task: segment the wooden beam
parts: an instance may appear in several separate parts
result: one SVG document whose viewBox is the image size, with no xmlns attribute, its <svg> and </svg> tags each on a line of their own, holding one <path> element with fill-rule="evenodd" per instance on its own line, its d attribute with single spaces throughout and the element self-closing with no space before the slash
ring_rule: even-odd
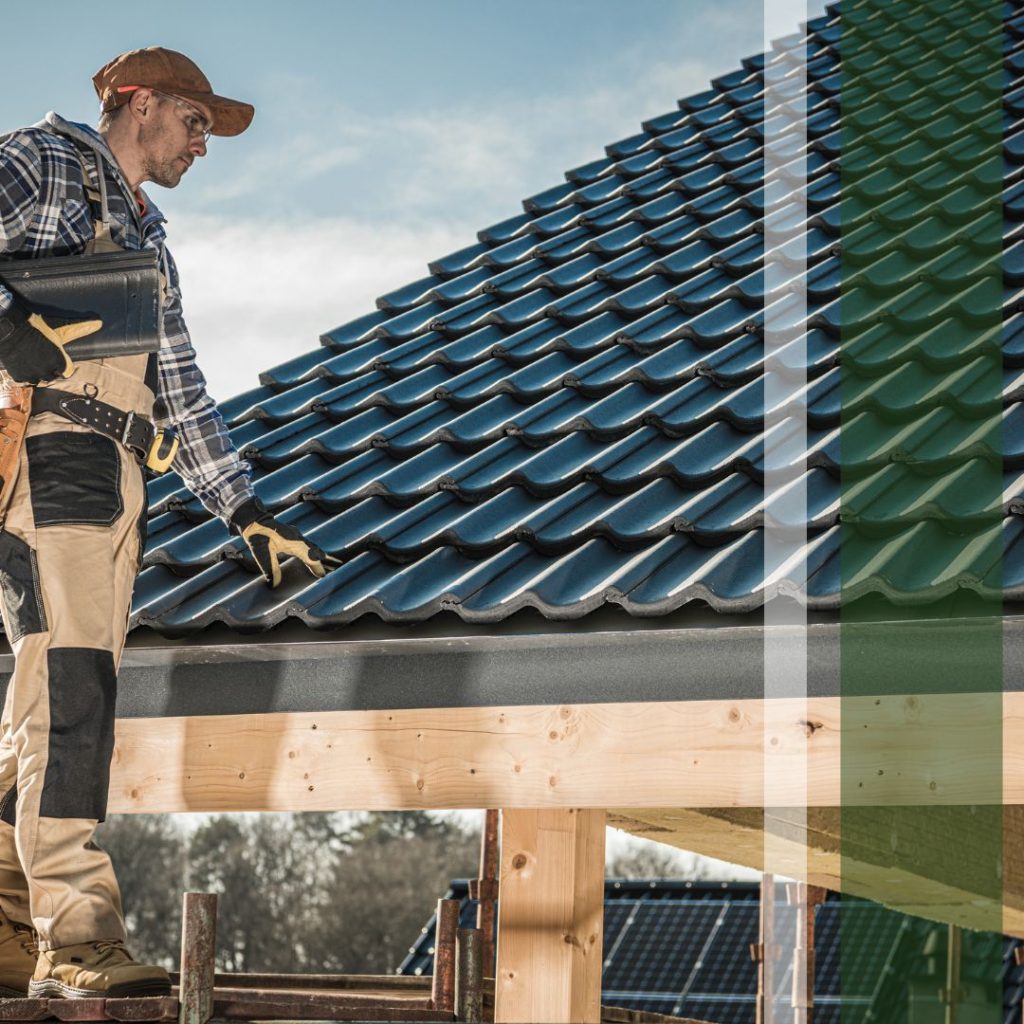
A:
<svg viewBox="0 0 1024 1024">
<path fill-rule="evenodd" d="M 750 773 L 761 760 L 762 735 L 758 700 L 745 710 L 741 702 L 711 701 L 357 711 L 118 720 L 109 802 L 110 813 L 269 810 L 390 810 L 470 807 L 604 807 L 608 801 L 629 806 L 706 803 L 709 791 L 725 798 L 725 804 L 750 804 L 761 800 L 760 772 Z M 779 757 L 796 756 L 808 743 L 804 726 L 795 721 Z"/>
<path fill-rule="evenodd" d="M 772 705 L 772 722 L 781 726 L 765 737 L 763 700 L 667 702 L 356 711 L 118 720 L 109 805 L 110 813 L 271 810 L 388 810 L 501 806 L 526 807 L 760 807 L 763 801 L 764 763 L 769 758 L 773 780 L 794 779 L 791 793 L 773 783 L 772 805 L 834 807 L 843 799 L 876 806 L 999 803 L 1024 803 L 1024 692 L 1004 695 L 1002 780 L 990 770 L 992 694 L 966 694 L 873 698 L 857 710 L 859 763 L 840 763 L 841 720 L 838 697 Z M 948 749 L 979 749 L 978 769 L 947 756 Z"/>
<path fill-rule="evenodd" d="M 600 1000 L 603 948 L 605 817 L 604 810 L 516 810 L 503 810 L 502 823 L 495 1022 L 502 1024 L 509 1022 L 598 1022 L 601 1018 Z"/>
<path fill-rule="evenodd" d="M 807 834 L 787 833 L 784 819 L 769 812 L 773 868 L 778 873 L 816 885 L 857 895 L 929 919 L 982 930 L 993 930 L 993 922 L 1001 920 L 1002 932 L 1024 939 L 1024 805 L 1004 807 L 1002 831 L 1003 865 L 1002 906 L 969 889 L 969 880 L 977 871 L 970 860 L 979 848 L 984 856 L 991 850 L 992 839 L 955 826 L 940 833 L 952 869 L 945 879 L 914 872 L 911 843 L 935 844 L 941 809 L 936 809 L 931 830 L 918 836 L 902 833 L 900 858 L 895 857 L 889 842 L 896 837 L 879 832 L 877 849 L 850 839 L 844 847 L 840 847 L 840 812 L 838 808 L 811 808 L 807 814 Z M 764 868 L 764 812 L 760 809 L 726 808 L 696 810 L 684 808 L 634 809 L 609 810 L 609 824 L 656 841 L 759 870 Z"/>
</svg>

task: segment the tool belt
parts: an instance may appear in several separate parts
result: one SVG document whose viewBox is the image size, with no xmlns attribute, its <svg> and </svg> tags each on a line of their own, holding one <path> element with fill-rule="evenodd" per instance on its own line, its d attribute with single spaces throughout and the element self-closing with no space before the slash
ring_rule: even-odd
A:
<svg viewBox="0 0 1024 1024">
<path fill-rule="evenodd" d="M 31 398 L 31 414 L 49 412 L 86 426 L 122 444 L 132 452 L 140 463 L 158 473 L 164 472 L 170 467 L 178 447 L 178 440 L 172 431 L 158 430 L 151 421 L 130 411 L 126 412 L 89 394 L 76 394 L 49 387 L 34 387 Z"/>
<path fill-rule="evenodd" d="M 18 473 L 20 454 L 31 410 L 31 387 L 14 384 L 8 377 L 0 381 L 0 526 L 10 499 Z"/>
</svg>

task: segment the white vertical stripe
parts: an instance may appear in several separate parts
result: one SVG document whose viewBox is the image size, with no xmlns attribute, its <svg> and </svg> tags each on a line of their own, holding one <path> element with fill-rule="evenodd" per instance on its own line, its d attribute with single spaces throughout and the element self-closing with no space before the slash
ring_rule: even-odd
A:
<svg viewBox="0 0 1024 1024">
<path fill-rule="evenodd" d="M 793 365 L 804 365 L 806 343 L 802 336 L 807 317 L 806 200 L 806 106 L 797 97 L 806 96 L 806 46 L 799 44 L 788 52 L 784 89 L 777 78 L 767 73 L 764 93 L 765 295 L 787 286 L 802 315 L 795 319 L 789 303 L 766 301 L 764 332 L 765 344 L 764 404 L 767 411 L 782 406 L 789 394 L 806 390 L 806 373 L 797 379 Z M 806 862 L 794 866 L 791 843 L 794 835 L 806 837 L 807 806 L 777 807 L 772 795 L 784 789 L 791 791 L 795 782 L 806 794 L 807 766 L 787 757 L 783 768 L 772 756 L 772 738 L 789 733 L 807 698 L 806 611 L 803 603 L 780 595 L 765 602 L 764 679 L 764 871 L 773 875 L 773 884 L 764 895 L 775 898 L 777 908 L 764 944 L 778 948 L 774 974 L 778 982 L 786 974 L 787 963 L 793 963 L 794 981 L 766 1001 L 764 1024 L 805 1024 L 807 1011 L 793 1008 L 792 995 L 805 989 L 807 957 L 796 933 L 798 907 L 785 901 L 785 876 L 806 878 Z M 800 592 L 806 587 L 806 532 L 771 525 L 796 523 L 806 519 L 806 477 L 794 484 L 790 467 L 803 465 L 807 442 L 806 409 L 793 402 L 788 407 L 790 429 L 767 432 L 764 463 L 765 479 L 764 580 L 772 578 L 780 564 Z M 780 62 L 771 41 L 792 35 L 808 17 L 807 0 L 764 0 L 764 46 L 767 70 Z M 783 645 L 773 637 L 774 627 L 786 627 L 791 641 Z M 780 831 L 785 830 L 790 842 L 784 844 Z M 787 368 L 779 352 L 785 347 Z M 794 625 L 798 639 L 792 643 Z"/>
</svg>

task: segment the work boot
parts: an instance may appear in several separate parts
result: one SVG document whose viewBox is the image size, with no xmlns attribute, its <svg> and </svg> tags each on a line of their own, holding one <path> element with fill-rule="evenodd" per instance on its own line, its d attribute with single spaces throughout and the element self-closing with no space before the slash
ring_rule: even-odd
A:
<svg viewBox="0 0 1024 1024">
<path fill-rule="evenodd" d="M 35 944 L 36 934 L 30 926 L 12 921 L 4 915 L 0 913 L 0 998 L 24 998 L 37 961 L 38 950 Z"/>
<path fill-rule="evenodd" d="M 134 962 L 121 940 L 100 940 L 41 951 L 28 990 L 29 997 L 113 997 L 170 995 L 171 978 L 162 967 Z"/>
</svg>

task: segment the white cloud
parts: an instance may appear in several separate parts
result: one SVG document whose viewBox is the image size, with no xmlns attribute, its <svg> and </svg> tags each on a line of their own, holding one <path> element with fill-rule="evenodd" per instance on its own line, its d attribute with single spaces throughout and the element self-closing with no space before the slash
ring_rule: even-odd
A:
<svg viewBox="0 0 1024 1024">
<path fill-rule="evenodd" d="M 427 262 L 473 242 L 472 229 L 462 224 L 410 222 L 369 223 L 353 219 L 333 218 L 293 223 L 228 220 L 222 217 L 176 217 L 171 241 L 181 275 L 185 316 L 212 396 L 221 400 L 258 385 L 258 372 L 318 346 L 319 334 L 374 309 L 376 297 L 427 274 Z"/>
<path fill-rule="evenodd" d="M 302 187 L 303 183 L 344 167 L 358 164 L 365 156 L 365 148 L 354 140 L 326 145 L 323 139 L 312 135 L 299 134 L 289 138 L 287 149 L 275 145 L 263 147 L 250 156 L 241 167 L 230 174 L 217 177 L 212 183 L 204 185 L 197 190 L 197 200 L 201 207 L 215 208 L 224 201 L 247 197 L 259 197 L 261 204 L 266 205 L 279 190 L 277 186 L 283 180 L 288 182 L 291 188 Z"/>
<path fill-rule="evenodd" d="M 564 170 L 603 156 L 603 145 L 640 131 L 640 121 L 673 109 L 677 98 L 705 89 L 712 74 L 726 70 L 699 59 L 650 64 L 643 53 L 625 48 L 602 73 L 557 96 L 466 96 L 456 107 L 405 110 L 377 119 L 338 100 L 297 109 L 283 100 L 281 110 L 264 110 L 275 145 L 249 153 L 239 170 L 197 192 L 198 208 L 209 213 L 173 216 L 170 239 L 182 273 L 186 315 L 212 395 L 220 400 L 257 385 L 258 372 L 316 346 L 320 333 L 373 309 L 375 297 L 427 274 L 427 261 L 473 243 L 478 229 L 521 212 L 522 198 L 564 181 Z M 286 177 L 292 187 L 305 181 L 321 218 L 292 201 L 289 216 L 274 205 Z M 230 218 L 214 213 L 226 199 L 250 197 L 268 220 Z M 274 92 L 287 98 L 305 90 L 294 74 Z"/>
</svg>

